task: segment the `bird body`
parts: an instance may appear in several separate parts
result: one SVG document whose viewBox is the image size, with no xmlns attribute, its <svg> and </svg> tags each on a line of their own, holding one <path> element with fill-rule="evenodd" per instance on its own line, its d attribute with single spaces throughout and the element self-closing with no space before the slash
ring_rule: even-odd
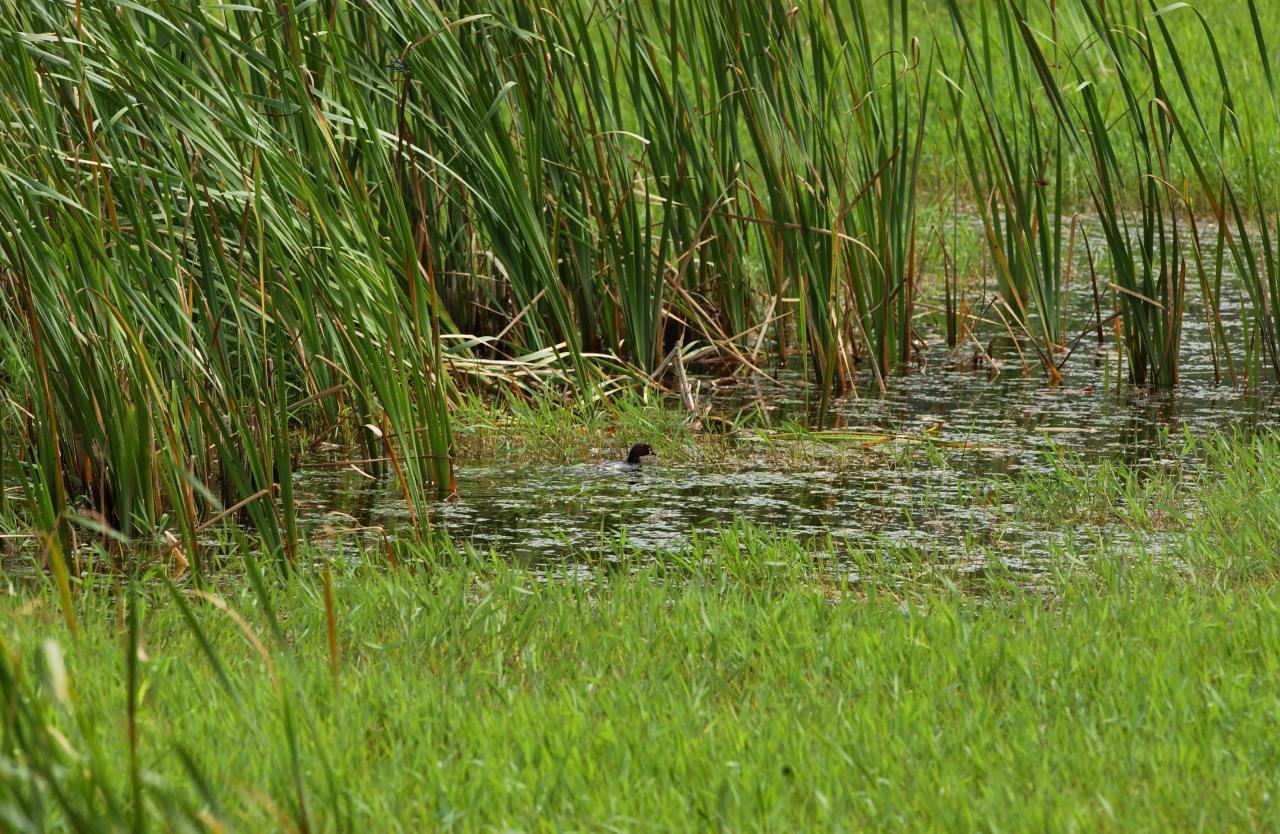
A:
<svg viewBox="0 0 1280 834">
<path fill-rule="evenodd" d="M 622 461 L 611 461 L 601 464 L 601 468 L 607 471 L 623 473 L 641 471 L 641 458 L 654 455 L 648 443 L 637 443 L 631 447 L 626 459 Z"/>
</svg>

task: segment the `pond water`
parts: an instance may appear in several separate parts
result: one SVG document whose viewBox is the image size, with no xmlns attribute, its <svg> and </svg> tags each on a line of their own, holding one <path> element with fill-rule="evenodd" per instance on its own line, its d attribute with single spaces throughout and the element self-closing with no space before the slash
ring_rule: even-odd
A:
<svg viewBox="0 0 1280 834">
<path fill-rule="evenodd" d="M 867 382 L 860 393 L 834 401 L 821 427 L 798 379 L 758 382 L 715 391 L 703 385 L 703 401 L 728 418 L 756 408 L 775 425 L 791 421 L 816 428 L 846 427 L 912 435 L 937 425 L 940 439 L 975 444 L 978 448 L 930 449 L 927 445 L 894 443 L 870 448 L 849 444 L 825 446 L 803 467 L 781 467 L 753 443 L 740 442 L 727 461 L 710 466 L 683 465 L 651 459 L 639 474 L 605 475 L 590 466 L 537 465 L 511 461 L 461 466 L 456 473 L 460 501 L 435 505 L 431 521 L 455 540 L 537 563 L 554 563 L 614 541 L 624 531 L 628 546 L 642 551 L 678 547 L 691 533 L 743 519 L 810 537 L 834 537 L 836 546 L 907 545 L 959 560 L 972 558 L 977 545 L 996 551 L 1013 564 L 1033 565 L 1061 533 L 1061 525 L 1010 518 L 982 492 L 994 480 L 1047 467 L 1050 453 L 1075 453 L 1086 463 L 1109 458 L 1144 467 L 1173 467 L 1176 444 L 1160 443 L 1161 435 L 1276 426 L 1279 414 L 1274 387 L 1250 392 L 1216 381 L 1202 310 L 1189 308 L 1185 321 L 1181 385 L 1173 392 L 1117 385 L 1115 355 L 1109 328 L 1106 347 L 1083 345 L 1064 367 L 1062 384 L 1051 388 L 1036 365 L 1024 371 L 1011 344 L 995 345 L 1000 374 L 947 353 L 945 345 L 931 345 L 926 366 L 894 381 L 884 397 Z M 296 489 L 307 515 L 317 524 L 333 509 L 392 534 L 410 524 L 407 507 L 390 485 L 327 469 L 301 473 Z M 1081 546 L 1125 531 L 1075 528 Z M 1222 310 L 1229 322 L 1241 319 L 1231 301 Z M 603 457 L 623 450 L 602 449 Z"/>
</svg>

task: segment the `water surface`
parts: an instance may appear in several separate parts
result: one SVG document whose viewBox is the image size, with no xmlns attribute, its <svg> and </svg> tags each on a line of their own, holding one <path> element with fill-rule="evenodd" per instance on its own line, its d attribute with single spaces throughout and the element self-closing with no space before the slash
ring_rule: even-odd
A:
<svg viewBox="0 0 1280 834">
<path fill-rule="evenodd" d="M 1174 392 L 1136 388 L 1117 378 L 1113 346 L 1083 343 L 1064 368 L 1062 383 L 1051 387 L 1038 367 L 1023 368 L 1011 343 L 990 346 L 1001 366 L 999 374 L 968 361 L 967 350 L 950 355 L 942 344 L 930 346 L 925 366 L 894 380 L 884 397 L 864 377 L 859 391 L 834 401 L 820 426 L 815 405 L 795 372 L 719 390 L 701 384 L 702 399 L 728 418 L 756 410 L 775 426 L 791 422 L 815 428 L 850 428 L 914 435 L 936 427 L 939 437 L 980 447 L 932 449 L 925 445 L 895 443 L 869 448 L 844 443 L 820 447 L 812 464 L 783 468 L 751 442 L 740 442 L 728 459 L 714 465 L 682 465 L 656 459 L 635 475 L 604 475 L 589 465 L 565 466 L 506 460 L 462 466 L 456 471 L 460 501 L 435 505 L 431 523 L 460 541 L 536 562 L 557 562 L 625 535 L 627 546 L 646 552 L 678 547 L 691 533 L 743 519 L 816 539 L 823 548 L 830 536 L 837 551 L 849 546 L 912 546 L 943 558 L 973 559 L 987 548 L 1016 563 L 1033 563 L 1062 538 L 1061 525 L 1015 517 L 989 499 L 991 481 L 1047 469 L 1053 455 L 1078 457 L 1086 464 L 1109 459 L 1148 469 L 1178 467 L 1177 446 L 1160 440 L 1170 434 L 1274 428 L 1278 415 L 1274 388 L 1251 391 L 1216 380 L 1202 312 L 1192 305 L 1185 319 L 1181 384 Z M 327 470 L 301 474 L 297 492 L 313 522 L 333 508 L 393 534 L 409 524 L 407 507 L 388 484 Z M 1074 527 L 1075 544 L 1086 548 L 1099 539 L 1130 535 L 1125 529 Z M 1228 320 L 1241 318 L 1230 301 L 1222 312 Z"/>
</svg>

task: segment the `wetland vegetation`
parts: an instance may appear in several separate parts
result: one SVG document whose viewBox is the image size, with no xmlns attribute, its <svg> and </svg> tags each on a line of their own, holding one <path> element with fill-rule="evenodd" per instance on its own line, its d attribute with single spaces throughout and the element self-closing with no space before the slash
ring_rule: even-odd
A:
<svg viewBox="0 0 1280 834">
<path fill-rule="evenodd" d="M 562 829 L 1275 830 L 1280 463 L 1275 400 L 1280 373 L 1280 111 L 1271 50 L 1280 29 L 1258 0 L 687 0 L 154 2 L 0 0 L 0 698 L 0 830 L 558 830 Z M 608 475 L 591 465 L 639 442 L 653 445 L 640 471 Z"/>
<path fill-rule="evenodd" d="M 1280 690 L 1280 601 L 1276 593 L 1277 441 L 1234 438 L 1209 443 L 1194 479 L 1155 472 L 1146 482 L 1120 470 L 1100 479 L 1077 466 L 1002 490 L 1000 498 L 1023 514 L 1055 517 L 1063 500 L 1137 529 L 1174 522 L 1178 536 L 1158 553 L 1129 541 L 1055 550 L 1034 575 L 1011 569 L 999 556 L 959 565 L 946 554 L 885 547 L 833 556 L 782 532 L 748 525 L 721 528 L 654 556 L 601 548 L 550 568 L 529 568 L 458 544 L 401 544 L 391 565 L 380 550 L 312 555 L 326 567 L 272 583 L 253 559 L 206 591 L 190 595 L 156 577 L 129 583 L 118 574 L 85 577 L 70 627 L 48 585 L 13 590 L 3 601 L 0 684 L 14 709 L 2 797 L 10 820 L 127 831 L 141 814 L 167 831 L 230 826 L 239 830 L 614 829 L 1069 830 L 1266 830 L 1275 827 L 1276 747 L 1271 729 Z"/>
</svg>

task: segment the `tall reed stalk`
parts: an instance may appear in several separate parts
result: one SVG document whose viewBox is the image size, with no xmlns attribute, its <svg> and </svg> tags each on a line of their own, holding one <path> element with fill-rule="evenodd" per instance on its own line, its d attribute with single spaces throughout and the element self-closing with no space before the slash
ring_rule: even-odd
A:
<svg viewBox="0 0 1280 834">
<path fill-rule="evenodd" d="M 975 42 L 957 2 L 949 0 L 948 8 L 961 50 L 961 69 L 968 86 L 960 89 L 958 80 L 950 87 L 954 115 L 954 143 L 972 189 L 1000 295 L 1022 329 L 1035 337 L 1031 340 L 1047 374 L 1056 382 L 1060 378 L 1058 363 L 1065 350 L 1067 319 L 1065 278 L 1070 275 L 1071 246 L 1064 224 L 1071 224 L 1062 125 L 1055 117 L 1046 125 L 1042 110 L 1048 107 L 1039 94 L 1040 81 L 1023 53 L 1010 6 L 996 3 L 994 18 L 985 5 L 980 8 L 980 28 Z M 967 120 L 965 105 L 970 101 L 978 112 Z"/>
<path fill-rule="evenodd" d="M 1280 120 L 1280 105 L 1259 10 L 1255 0 L 1248 0 L 1249 18 L 1268 97 L 1260 117 L 1253 110 L 1255 103 L 1237 98 L 1232 87 L 1220 47 L 1208 19 L 1192 6 L 1162 9 L 1151 3 L 1151 16 L 1170 61 L 1185 108 L 1170 107 L 1168 118 L 1185 148 L 1200 188 L 1203 201 L 1211 207 L 1216 220 L 1219 255 L 1225 243 L 1254 310 L 1260 354 L 1271 366 L 1273 378 L 1280 379 L 1280 345 L 1276 340 L 1280 322 L 1274 303 L 1280 288 L 1280 230 L 1275 209 L 1276 186 L 1266 182 L 1261 172 L 1262 151 L 1257 128 L 1258 121 Z M 1212 59 L 1216 83 L 1206 106 L 1197 95 L 1182 53 L 1165 17 L 1174 12 L 1195 16 L 1202 39 L 1199 45 Z M 1205 282 L 1205 291 L 1212 303 L 1210 331 L 1229 353 L 1217 301 L 1220 294 L 1220 266 L 1212 288 Z M 1226 160 L 1232 152 L 1243 162 L 1243 181 L 1239 181 L 1228 172 Z M 1215 122 L 1209 118 L 1213 112 L 1219 113 Z"/>
<path fill-rule="evenodd" d="M 1120 313 L 1131 381 L 1167 387 L 1177 384 L 1187 265 L 1184 253 L 1186 195 L 1178 186 L 1177 162 L 1173 159 L 1175 131 L 1159 61 L 1144 17 L 1085 0 L 1077 4 L 1091 39 L 1090 56 L 1057 52 L 1070 62 L 1075 78 L 1075 88 L 1067 91 L 1041 45 L 1042 36 L 1033 30 L 1019 4 L 1006 0 L 1029 58 L 1080 161 L 1094 211 L 1104 239 Z M 1109 92 L 1119 93 L 1112 113 Z M 1096 75 L 1099 64 L 1109 73 L 1104 79 Z"/>
<path fill-rule="evenodd" d="M 237 505 L 284 564 L 296 541 L 291 489 L 297 430 L 385 422 L 405 492 L 417 506 L 448 491 L 449 436 L 432 265 L 415 240 L 413 183 L 397 179 L 394 86 L 344 62 L 363 53 L 349 36 L 326 41 L 326 62 L 315 54 L 332 21 L 319 6 L 288 12 L 283 30 L 272 15 L 171 3 L 154 13 L 89 4 L 82 8 L 4 3 L 0 83 L 11 92 L 0 106 L 12 140 L 0 148 L 0 213 L 12 222 L 0 248 L 0 266 L 9 276 L 0 305 L 26 326 L 15 374 L 28 403 L 27 438 L 42 473 L 33 496 L 46 529 L 63 531 L 71 519 L 94 531 L 104 525 L 125 539 L 173 530 L 199 570 L 200 532 L 225 509 Z M 374 116 L 369 86 L 381 85 L 383 113 Z"/>
</svg>

